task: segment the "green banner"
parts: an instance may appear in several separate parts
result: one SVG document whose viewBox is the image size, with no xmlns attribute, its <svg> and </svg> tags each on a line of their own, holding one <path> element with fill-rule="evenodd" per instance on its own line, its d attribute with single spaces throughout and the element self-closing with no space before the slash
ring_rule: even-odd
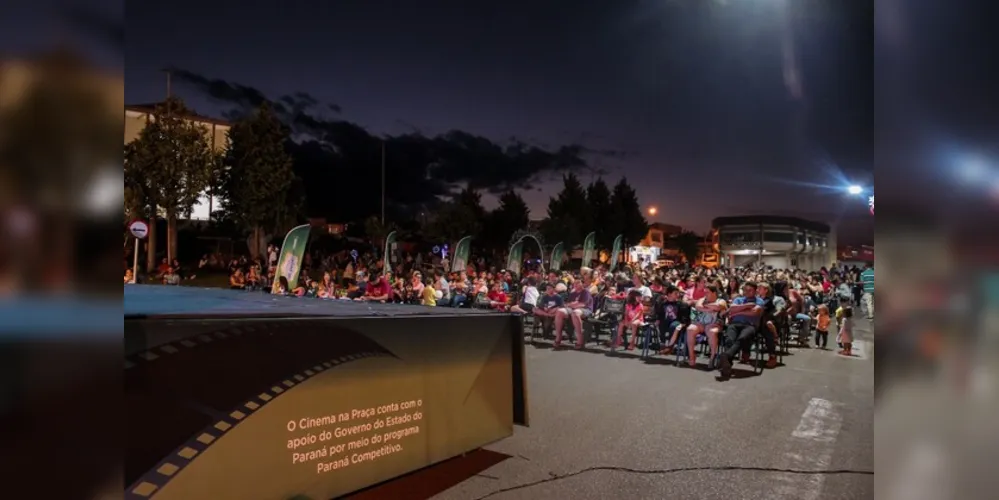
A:
<svg viewBox="0 0 999 500">
<path fill-rule="evenodd" d="M 509 253 L 508 262 L 506 269 L 516 275 L 520 275 L 523 250 L 523 240 L 521 239 L 512 245 Z"/>
<path fill-rule="evenodd" d="M 596 236 L 595 232 L 591 232 L 586 237 L 584 241 L 583 248 L 582 267 L 589 267 L 594 259 L 596 258 Z"/>
<path fill-rule="evenodd" d="M 623 244 L 623 235 L 618 235 L 615 239 L 613 243 L 613 247 L 611 255 L 610 264 L 610 268 L 612 272 L 618 265 L 621 252 Z"/>
<path fill-rule="evenodd" d="M 272 293 L 278 293 L 280 286 L 281 277 L 286 278 L 290 290 L 297 286 L 303 260 L 311 229 L 311 225 L 301 225 L 290 230 L 287 234 L 281 248 L 278 263 L 272 288 Z"/>
<path fill-rule="evenodd" d="M 460 240 L 455 246 L 452 261 L 451 272 L 458 272 L 465 271 L 469 261 L 470 253 L 471 236 L 466 236 Z"/>
<path fill-rule="evenodd" d="M 553 271 L 561 271 L 561 264 L 564 257 L 564 245 L 561 241 L 554 246 L 552 252 L 551 259 L 549 267 Z"/>
<path fill-rule="evenodd" d="M 395 230 L 386 235 L 383 258 L 383 272 L 389 272 L 392 268 L 391 261 L 391 257 L 395 255 L 396 239 L 397 234 Z"/>
</svg>

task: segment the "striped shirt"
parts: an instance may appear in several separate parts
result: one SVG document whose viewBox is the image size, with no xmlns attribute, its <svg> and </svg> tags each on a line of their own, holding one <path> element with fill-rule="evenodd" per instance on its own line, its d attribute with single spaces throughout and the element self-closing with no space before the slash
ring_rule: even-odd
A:
<svg viewBox="0 0 999 500">
<path fill-rule="evenodd" d="M 874 293 L 874 268 L 868 268 L 861 273 L 861 280 L 863 284 L 863 288 L 865 293 Z"/>
</svg>

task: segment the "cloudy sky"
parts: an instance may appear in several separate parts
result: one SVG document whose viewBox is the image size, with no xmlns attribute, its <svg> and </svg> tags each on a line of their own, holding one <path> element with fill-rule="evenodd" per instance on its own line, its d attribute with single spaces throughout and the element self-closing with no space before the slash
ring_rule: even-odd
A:
<svg viewBox="0 0 999 500">
<path fill-rule="evenodd" d="M 601 170 L 611 182 L 624 174 L 637 187 L 642 204 L 660 207 L 658 219 L 704 231 L 714 216 L 759 213 L 797 215 L 840 224 L 847 233 L 870 240 L 874 228 L 863 201 L 843 197 L 844 184 L 856 183 L 873 188 L 873 7 L 863 2 L 820 0 L 638 0 L 464 2 L 456 0 L 397 1 L 362 0 L 266 2 L 175 0 L 130 2 L 125 10 L 124 70 L 127 103 L 160 101 L 166 93 L 164 67 L 179 68 L 210 81 L 224 81 L 273 98 L 302 91 L 328 106 L 328 117 L 356 122 L 377 134 L 396 134 L 416 130 L 430 135 L 458 128 L 502 142 L 513 136 L 546 147 L 578 142 L 594 152 L 588 157 L 595 173 L 581 172 L 584 181 Z M 173 90 L 202 114 L 220 115 L 232 105 L 209 97 L 209 89 L 175 78 Z M 536 217 L 542 216 L 547 198 L 559 185 L 548 175 L 541 175 L 536 189 L 524 193 Z"/>
</svg>

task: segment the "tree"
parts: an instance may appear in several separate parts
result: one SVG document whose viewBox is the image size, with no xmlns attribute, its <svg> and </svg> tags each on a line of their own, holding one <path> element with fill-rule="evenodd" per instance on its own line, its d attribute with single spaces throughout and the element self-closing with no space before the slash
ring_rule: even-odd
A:
<svg viewBox="0 0 999 500">
<path fill-rule="evenodd" d="M 542 232 L 547 242 L 554 242 L 563 241 L 569 249 L 574 245 L 581 245 L 585 236 L 591 225 L 589 214 L 589 208 L 586 197 L 586 193 L 578 178 L 574 174 L 570 173 L 563 176 L 563 189 L 557 196 L 550 199 L 548 210 L 548 217 L 542 225 Z"/>
<path fill-rule="evenodd" d="M 499 206 L 487 216 L 487 231 L 483 236 L 486 244 L 492 248 L 504 248 L 514 233 L 527 227 L 529 223 L 529 208 L 521 196 L 511 189 L 501 195 L 499 199 Z"/>
<path fill-rule="evenodd" d="M 680 252 L 691 266 L 696 262 L 700 249 L 700 243 L 703 239 L 693 232 L 685 230 L 669 239 L 668 245 Z"/>
<path fill-rule="evenodd" d="M 615 236 L 622 233 L 626 245 L 632 245 L 637 243 L 645 237 L 648 231 L 648 223 L 643 214 L 634 189 L 628 184 L 627 179 L 623 177 L 614 187 L 611 197 L 611 202 L 613 217 L 613 227 Z"/>
<path fill-rule="evenodd" d="M 19 91 L 5 92 L 5 101 L 0 114 L 0 198 L 6 203 L 31 209 L 39 227 L 44 227 L 45 243 L 29 239 L 15 241 L 16 235 L 4 235 L 11 249 L 5 257 L 14 280 L 26 279 L 24 286 L 33 287 L 57 280 L 60 286 L 73 282 L 87 286 L 86 280 L 74 279 L 75 270 L 86 270 L 73 266 L 73 251 L 81 249 L 74 240 L 80 228 L 72 222 L 86 216 L 94 218 L 114 217 L 114 205 L 109 214 L 86 198 L 94 193 L 88 188 L 110 168 L 116 168 L 121 152 L 122 117 L 120 105 L 115 106 L 114 94 L 121 96 L 121 86 L 105 78 L 72 53 L 59 51 L 31 59 L 26 65 L 28 79 L 4 78 L 0 86 L 21 82 L 27 84 Z M 87 249 L 100 254 L 100 248 L 88 243 Z"/>
<path fill-rule="evenodd" d="M 473 210 L 466 205 L 453 201 L 443 205 L 438 209 L 429 223 L 425 232 L 435 243 L 453 245 L 462 237 L 478 234 L 481 228 L 480 220 L 476 216 Z"/>
<path fill-rule="evenodd" d="M 288 218 L 290 210 L 294 211 L 295 207 L 289 207 L 288 193 L 295 179 L 291 158 L 285 148 L 289 131 L 275 115 L 268 105 L 264 104 L 253 113 L 236 122 L 230 130 L 221 187 L 227 218 L 236 222 L 251 233 L 251 256 L 256 257 L 259 253 L 261 239 L 265 232 L 278 229 Z"/>
<path fill-rule="evenodd" d="M 592 225 L 592 230 L 596 232 L 598 248 L 610 248 L 618 233 L 614 233 L 614 217 L 613 206 L 611 202 L 611 192 L 605 181 L 601 177 L 589 185 L 587 189 L 587 201 L 589 205 L 589 212 Z"/>
<path fill-rule="evenodd" d="M 153 116 L 126 152 L 130 155 L 125 159 L 133 179 L 138 179 L 149 203 L 151 214 L 157 214 L 159 209 L 164 210 L 167 221 L 167 256 L 170 260 L 176 257 L 177 218 L 182 215 L 189 215 L 201 195 L 208 187 L 212 174 L 213 154 L 201 127 L 186 118 L 191 115 L 180 99 L 170 98 L 155 109 Z M 155 262 L 149 262 L 150 271 Z M 154 242 L 150 239 L 150 248 Z"/>
<path fill-rule="evenodd" d="M 475 220 L 480 223 L 484 221 L 486 214 L 486 209 L 482 206 L 481 195 L 478 191 L 472 188 L 464 188 L 455 198 L 455 202 L 468 210 Z"/>
</svg>

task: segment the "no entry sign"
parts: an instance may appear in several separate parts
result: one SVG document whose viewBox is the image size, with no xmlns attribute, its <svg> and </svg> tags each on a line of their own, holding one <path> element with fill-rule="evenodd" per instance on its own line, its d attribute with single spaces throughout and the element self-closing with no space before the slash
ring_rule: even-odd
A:
<svg viewBox="0 0 999 500">
<path fill-rule="evenodd" d="M 135 238 L 140 239 L 145 239 L 148 234 L 148 226 L 146 222 L 141 220 L 135 220 L 129 224 L 129 231 Z"/>
</svg>

